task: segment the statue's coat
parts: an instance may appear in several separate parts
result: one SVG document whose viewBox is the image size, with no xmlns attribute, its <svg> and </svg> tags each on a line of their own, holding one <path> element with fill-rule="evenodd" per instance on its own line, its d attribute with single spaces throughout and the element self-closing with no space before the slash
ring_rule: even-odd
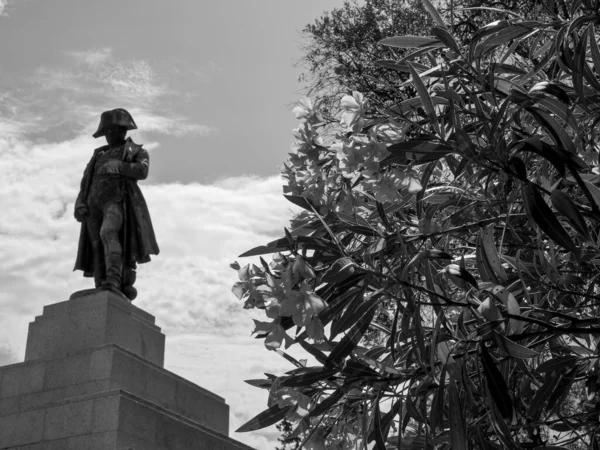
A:
<svg viewBox="0 0 600 450">
<path fill-rule="evenodd" d="M 124 254 L 123 260 L 125 264 L 134 262 L 143 263 L 150 261 L 150 255 L 157 255 L 159 251 L 150 217 L 149 211 L 137 181 L 145 179 L 148 173 L 148 152 L 129 138 L 123 147 L 123 159 L 124 164 L 121 174 L 121 186 L 123 194 L 124 222 L 120 236 Z M 94 262 L 92 244 L 87 227 L 86 220 L 83 220 L 81 227 L 77 256 L 74 270 L 82 270 L 87 277 L 92 277 L 94 272 Z M 78 197 L 75 206 L 75 210 L 80 206 L 87 206 L 87 200 L 95 170 L 95 166 L 98 154 L 109 147 L 104 146 L 96 149 L 84 172 Z"/>
</svg>

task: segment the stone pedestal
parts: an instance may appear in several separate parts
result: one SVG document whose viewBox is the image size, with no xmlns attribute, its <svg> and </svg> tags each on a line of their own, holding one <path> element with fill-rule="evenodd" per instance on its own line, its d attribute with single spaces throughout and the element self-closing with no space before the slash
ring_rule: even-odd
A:
<svg viewBox="0 0 600 450">
<path fill-rule="evenodd" d="M 164 337 L 151 315 L 109 292 L 103 292 L 43 307 L 45 311 L 30 324 L 24 363 L 0 367 L 0 449 L 23 450 L 202 450 L 253 450 L 228 437 L 229 408 L 222 398 L 164 369 Z"/>
</svg>

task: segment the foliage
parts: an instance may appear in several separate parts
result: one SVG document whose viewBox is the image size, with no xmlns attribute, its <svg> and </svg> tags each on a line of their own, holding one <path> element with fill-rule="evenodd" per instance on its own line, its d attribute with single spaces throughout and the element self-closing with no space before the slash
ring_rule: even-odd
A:
<svg viewBox="0 0 600 450">
<path fill-rule="evenodd" d="M 303 29 L 303 35 L 307 43 L 304 47 L 304 55 L 298 64 L 305 69 L 300 78 L 307 87 L 307 95 L 320 97 L 321 111 L 327 118 L 339 108 L 339 97 L 349 91 L 369 92 L 371 107 L 397 101 L 399 96 L 413 97 L 412 87 L 406 88 L 398 85 L 409 78 L 407 69 L 398 71 L 394 63 L 407 54 L 405 49 L 377 45 L 379 41 L 387 37 L 397 35 L 427 35 L 434 23 L 420 0 L 366 0 L 359 3 L 355 0 L 345 0 L 341 6 L 325 13 Z M 543 16 L 550 17 L 556 13 L 564 13 L 561 0 L 456 0 L 452 2 L 444 2 L 451 28 L 459 42 L 466 40 L 480 27 L 494 20 L 508 19 L 517 14 L 527 19 Z"/>
<path fill-rule="evenodd" d="M 598 448 L 599 373 L 600 185 L 597 126 L 600 121 L 600 55 L 595 27 L 600 21 L 599 5 L 588 0 L 571 3 L 569 18 L 549 22 L 515 19 L 493 22 L 479 29 L 462 45 L 447 28 L 446 20 L 425 0 L 435 25 L 429 38 L 400 36 L 383 39 L 383 45 L 413 49 L 398 66 L 407 71 L 417 96 L 372 111 L 368 106 L 369 92 L 343 96 L 339 133 L 331 144 L 320 137 L 325 123 L 312 102 L 303 99 L 293 112 L 302 121 L 294 134 L 297 141 L 283 169 L 285 197 L 302 209 L 282 238 L 240 255 L 261 257 L 261 266 L 232 264 L 240 277 L 233 290 L 247 308 L 263 308 L 268 320 L 255 322 L 255 333 L 270 350 L 277 351 L 296 367 L 289 372 L 247 382 L 268 391 L 268 408 L 237 431 L 251 431 L 286 420 L 293 421 L 306 449 L 445 449 Z M 300 345 L 313 362 L 297 361 L 280 348 Z M 414 58 L 428 54 L 432 65 L 414 63 Z M 380 338 L 363 339 L 373 329 Z M 270 264 L 260 255 L 273 255 Z"/>
<path fill-rule="evenodd" d="M 294 427 L 292 423 L 285 419 L 277 424 L 277 430 L 282 434 L 278 440 L 282 446 L 275 449 L 277 450 L 295 450 L 299 449 L 301 440 L 298 436 L 293 436 Z"/>
</svg>

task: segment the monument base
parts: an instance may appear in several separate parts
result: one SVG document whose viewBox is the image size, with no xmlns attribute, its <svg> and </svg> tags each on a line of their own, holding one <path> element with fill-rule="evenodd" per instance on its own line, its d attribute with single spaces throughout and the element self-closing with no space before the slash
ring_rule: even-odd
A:
<svg viewBox="0 0 600 450">
<path fill-rule="evenodd" d="M 30 325 L 26 362 L 0 367 L 0 449 L 5 450 L 210 450 L 253 450 L 228 437 L 229 407 L 222 398 L 164 369 L 164 336 L 154 322 L 154 317 L 108 292 L 104 292 L 44 307 L 44 314 Z"/>
</svg>

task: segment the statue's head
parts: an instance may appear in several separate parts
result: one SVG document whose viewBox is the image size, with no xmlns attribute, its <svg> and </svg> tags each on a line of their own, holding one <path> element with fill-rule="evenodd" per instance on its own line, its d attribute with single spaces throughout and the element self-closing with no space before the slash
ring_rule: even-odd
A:
<svg viewBox="0 0 600 450">
<path fill-rule="evenodd" d="M 97 131 L 93 135 L 94 139 L 104 135 L 109 145 L 118 143 L 124 140 L 128 130 L 138 129 L 130 113 L 126 110 L 122 108 L 118 108 L 113 110 L 103 112 L 101 116 L 100 123 Z"/>
</svg>

